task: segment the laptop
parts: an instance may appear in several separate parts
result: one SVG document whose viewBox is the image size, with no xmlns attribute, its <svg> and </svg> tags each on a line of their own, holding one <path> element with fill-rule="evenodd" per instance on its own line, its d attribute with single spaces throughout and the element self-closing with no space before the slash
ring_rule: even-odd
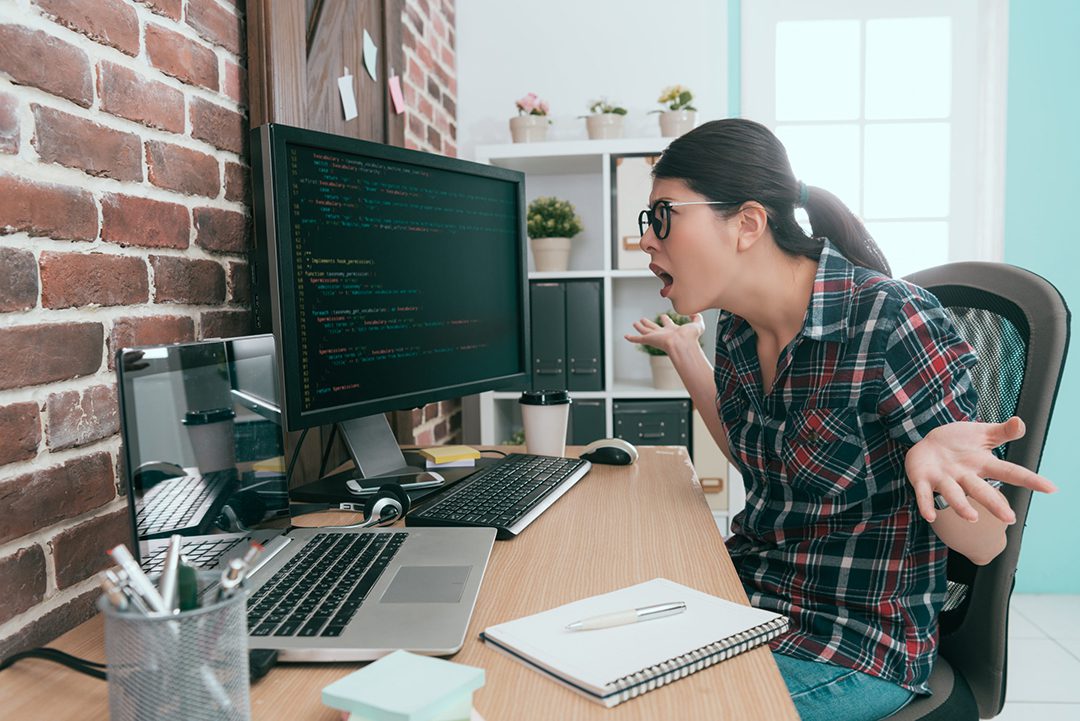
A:
<svg viewBox="0 0 1080 721">
<path fill-rule="evenodd" d="M 461 648 L 495 536 L 494 528 L 342 529 L 290 528 L 287 470 L 277 397 L 274 341 L 271 334 L 182 344 L 121 349 L 116 356 L 125 474 L 135 554 L 146 571 L 158 571 L 169 535 L 183 535 L 182 552 L 189 561 L 205 569 L 219 569 L 257 540 L 266 547 L 249 579 L 248 622 L 250 648 L 277 649 L 282 661 L 368 661 L 400 649 L 431 655 L 451 655 Z"/>
</svg>

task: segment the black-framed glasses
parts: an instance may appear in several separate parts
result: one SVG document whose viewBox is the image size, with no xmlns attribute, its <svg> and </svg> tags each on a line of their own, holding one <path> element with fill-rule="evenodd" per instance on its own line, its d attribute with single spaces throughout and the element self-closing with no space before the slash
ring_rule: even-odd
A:
<svg viewBox="0 0 1080 721">
<path fill-rule="evenodd" d="M 664 240 L 670 231 L 671 208 L 694 205 L 721 205 L 732 206 L 739 205 L 744 201 L 696 201 L 674 202 L 663 200 L 656 203 L 651 207 L 642 210 L 638 219 L 640 233 L 642 237 L 650 226 L 658 240 Z"/>
</svg>

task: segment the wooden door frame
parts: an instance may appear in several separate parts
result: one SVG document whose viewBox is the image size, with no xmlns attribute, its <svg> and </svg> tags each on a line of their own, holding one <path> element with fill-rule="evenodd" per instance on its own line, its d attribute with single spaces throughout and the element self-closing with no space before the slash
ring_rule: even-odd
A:
<svg viewBox="0 0 1080 721">
<path fill-rule="evenodd" d="M 301 0 L 247 0 L 249 115 L 250 128 L 269 122 L 282 123 L 303 128 L 307 127 L 307 103 L 306 42 L 297 43 L 296 38 L 308 38 L 305 1 Z M 405 71 L 402 25 L 403 0 L 370 0 L 382 4 L 384 46 L 380 50 L 378 64 L 383 87 L 392 67 L 402 76 Z M 382 143 L 404 147 L 405 114 L 396 114 L 388 98 L 384 105 Z"/>
</svg>

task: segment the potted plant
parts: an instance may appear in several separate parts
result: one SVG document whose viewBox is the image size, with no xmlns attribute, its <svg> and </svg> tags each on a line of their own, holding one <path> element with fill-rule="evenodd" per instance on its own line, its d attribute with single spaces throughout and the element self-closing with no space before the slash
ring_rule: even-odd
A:
<svg viewBox="0 0 1080 721">
<path fill-rule="evenodd" d="M 538 197 L 530 203 L 527 213 L 527 230 L 536 271 L 562 272 L 568 269 L 571 239 L 583 230 L 581 218 L 576 214 L 574 207 L 570 202 L 553 197 Z"/>
<path fill-rule="evenodd" d="M 533 142 L 545 140 L 550 121 L 547 117 L 549 110 L 548 102 L 539 98 L 536 94 L 530 92 L 522 98 L 516 101 L 518 116 L 511 118 L 509 122 L 513 142 Z"/>
<path fill-rule="evenodd" d="M 693 129 L 695 123 L 696 109 L 691 104 L 693 97 L 691 90 L 681 85 L 674 85 L 664 89 L 658 99 L 659 103 L 666 104 L 667 110 L 652 111 L 660 114 L 660 124 L 662 137 L 677 137 Z"/>
<path fill-rule="evenodd" d="M 592 139 L 621 138 L 623 134 L 623 118 L 627 113 L 627 109 L 608 102 L 605 97 L 593 102 L 589 107 L 589 115 L 585 116 L 586 120 L 588 137 Z"/>
<path fill-rule="evenodd" d="M 637 348 L 649 355 L 652 378 L 654 388 L 665 390 L 678 390 L 684 388 L 683 384 L 666 352 L 658 348 L 641 343 Z M 689 316 L 679 314 L 673 310 L 669 310 L 665 314 L 678 325 L 683 325 L 692 321 Z M 658 314 L 654 320 L 660 326 L 662 314 Z"/>
</svg>

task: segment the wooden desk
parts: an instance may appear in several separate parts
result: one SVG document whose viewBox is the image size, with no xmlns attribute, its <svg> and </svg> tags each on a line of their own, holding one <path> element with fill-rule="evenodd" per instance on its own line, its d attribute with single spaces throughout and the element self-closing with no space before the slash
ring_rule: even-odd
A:
<svg viewBox="0 0 1080 721">
<path fill-rule="evenodd" d="M 758 648 L 608 710 L 593 703 L 484 646 L 476 637 L 483 628 L 584 597 L 661 576 L 745 604 L 746 599 L 683 447 L 642 448 L 639 463 L 629 467 L 598 466 L 514 541 L 496 542 L 464 647 L 452 660 L 486 669 L 486 684 L 474 696 L 476 708 L 486 721 L 601 719 L 605 721 L 688 719 L 798 719 L 769 649 Z M 46 662 L 27 659 L 0 674 L 0 719 L 101 719 L 107 716 L 107 684 Z M 271 719 L 339 721 L 338 713 L 320 704 L 320 688 L 356 669 L 357 665 L 280 665 L 252 688 L 252 719 Z M 53 645 L 75 655 L 103 661 L 102 623 L 98 616 L 61 637 Z"/>
</svg>

